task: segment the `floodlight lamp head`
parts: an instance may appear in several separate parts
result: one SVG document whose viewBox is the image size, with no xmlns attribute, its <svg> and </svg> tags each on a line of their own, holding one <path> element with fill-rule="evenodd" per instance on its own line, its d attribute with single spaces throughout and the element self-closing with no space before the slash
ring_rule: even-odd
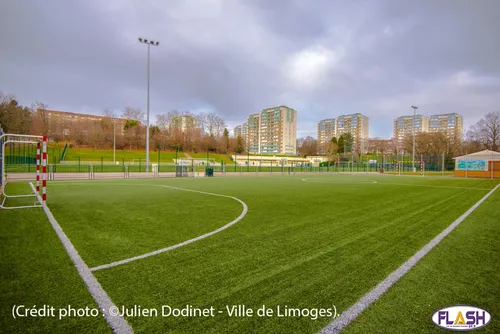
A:
<svg viewBox="0 0 500 334">
<path fill-rule="evenodd" d="M 139 37 L 138 39 L 140 43 L 141 42 L 143 41 L 142 38 Z"/>
<path fill-rule="evenodd" d="M 414 109 L 418 109 L 418 107 L 416 106 L 410 106 Z"/>
</svg>

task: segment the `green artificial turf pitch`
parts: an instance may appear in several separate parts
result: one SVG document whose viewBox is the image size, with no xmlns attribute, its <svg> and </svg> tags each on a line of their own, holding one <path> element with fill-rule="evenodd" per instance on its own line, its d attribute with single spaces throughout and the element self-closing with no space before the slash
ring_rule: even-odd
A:
<svg viewBox="0 0 500 334">
<path fill-rule="evenodd" d="M 53 214 L 85 262 L 92 267 L 136 256 L 179 243 L 221 227 L 239 216 L 243 209 L 240 203 L 231 199 L 161 187 L 165 185 L 237 197 L 248 205 L 248 213 L 241 221 L 217 234 L 171 251 L 122 265 L 93 272 L 116 306 L 162 309 L 163 304 L 181 308 L 187 305 L 225 310 L 225 306 L 242 304 L 256 310 L 263 305 L 269 308 L 335 308 L 342 313 L 485 195 L 499 181 L 431 177 L 427 178 L 368 175 L 317 175 L 208 178 L 51 182 L 48 186 L 48 204 Z M 498 329 L 499 301 L 498 276 L 499 232 L 498 191 L 377 302 L 359 317 L 346 331 L 361 332 L 426 332 L 436 329 L 429 318 L 437 309 L 457 303 L 483 306 L 494 317 L 487 330 Z M 12 319 L 11 308 L 15 303 L 95 305 L 40 208 L 14 211 L 0 211 L 1 265 L 2 316 L 0 326 L 12 332 L 41 331 L 109 332 L 102 317 L 73 319 Z M 328 316 L 313 320 L 309 317 L 229 317 L 225 312 L 214 317 L 126 317 L 136 333 L 168 332 L 259 333 L 317 333 L 332 320 Z M 26 184 L 12 182 L 7 189 L 12 192 L 26 191 Z M 462 255 L 472 253 L 478 256 L 470 256 L 465 264 Z"/>
</svg>

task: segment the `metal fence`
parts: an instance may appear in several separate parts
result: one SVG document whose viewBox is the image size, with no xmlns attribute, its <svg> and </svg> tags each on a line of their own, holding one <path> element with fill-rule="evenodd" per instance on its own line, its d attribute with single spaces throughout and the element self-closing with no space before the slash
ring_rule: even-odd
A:
<svg viewBox="0 0 500 334">
<path fill-rule="evenodd" d="M 303 173 L 314 172 L 318 173 L 339 172 L 373 172 L 396 173 L 411 173 L 414 164 L 418 174 L 423 166 L 423 172 L 436 172 L 453 171 L 455 166 L 451 157 L 424 155 L 416 157 L 419 161 L 411 162 L 411 155 L 367 155 L 359 156 L 346 154 L 337 156 L 336 161 L 332 162 L 312 163 L 295 163 L 288 161 L 272 162 L 259 160 L 235 161 L 229 163 L 221 162 L 216 162 L 212 159 L 190 159 L 174 160 L 170 162 L 162 161 L 158 153 L 158 159 L 151 159 L 149 173 L 169 173 L 178 174 L 181 165 L 188 175 L 200 175 L 204 173 L 207 166 L 213 168 L 215 175 L 230 173 Z M 141 158 L 127 161 L 123 159 L 116 161 L 110 161 L 102 157 L 96 161 L 83 161 L 80 157 L 73 161 L 59 161 L 60 148 L 53 148 L 52 153 L 49 148 L 49 170 L 52 174 L 67 173 L 146 173 L 145 160 Z M 5 158 L 5 174 L 13 173 L 36 172 L 36 152 L 32 152 L 32 148 L 15 147 Z M 12 154 L 16 149 L 18 154 Z M 26 150 L 23 155 L 21 149 Z"/>
</svg>

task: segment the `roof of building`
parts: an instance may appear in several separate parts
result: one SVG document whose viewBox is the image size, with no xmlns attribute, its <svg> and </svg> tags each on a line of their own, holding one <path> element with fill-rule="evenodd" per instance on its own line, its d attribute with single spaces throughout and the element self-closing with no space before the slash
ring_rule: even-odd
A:
<svg viewBox="0 0 500 334">
<path fill-rule="evenodd" d="M 61 115 L 72 116 L 82 116 L 89 117 L 104 118 L 108 118 L 120 120 L 121 119 L 125 120 L 124 118 L 115 116 L 96 115 L 92 114 L 78 113 L 65 111 L 48 109 L 44 109 L 45 112 L 63 114 Z"/>
<path fill-rule="evenodd" d="M 493 157 L 496 159 L 500 159 L 500 152 L 489 150 L 485 150 L 477 152 L 453 158 L 456 159 L 470 158 L 487 157 Z"/>
</svg>

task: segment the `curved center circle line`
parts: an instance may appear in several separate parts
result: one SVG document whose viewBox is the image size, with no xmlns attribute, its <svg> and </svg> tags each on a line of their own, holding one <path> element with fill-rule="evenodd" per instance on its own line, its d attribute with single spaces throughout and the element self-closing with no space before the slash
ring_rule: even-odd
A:
<svg viewBox="0 0 500 334">
<path fill-rule="evenodd" d="M 192 192 L 213 196 L 229 198 L 234 200 L 238 202 L 243 206 L 243 210 L 241 214 L 235 219 L 227 224 L 217 229 L 194 238 L 184 241 L 180 243 L 151 252 L 140 255 L 133 257 L 90 268 L 91 272 L 95 271 L 109 268 L 124 264 L 156 255 L 175 249 L 182 247 L 194 242 L 204 239 L 220 232 L 230 227 L 238 222 L 244 218 L 248 211 L 248 207 L 247 204 L 238 198 L 232 196 L 201 191 L 177 187 L 172 186 L 160 185 L 155 185 L 137 184 L 133 186 L 145 186 L 169 188 L 177 190 Z"/>
</svg>

